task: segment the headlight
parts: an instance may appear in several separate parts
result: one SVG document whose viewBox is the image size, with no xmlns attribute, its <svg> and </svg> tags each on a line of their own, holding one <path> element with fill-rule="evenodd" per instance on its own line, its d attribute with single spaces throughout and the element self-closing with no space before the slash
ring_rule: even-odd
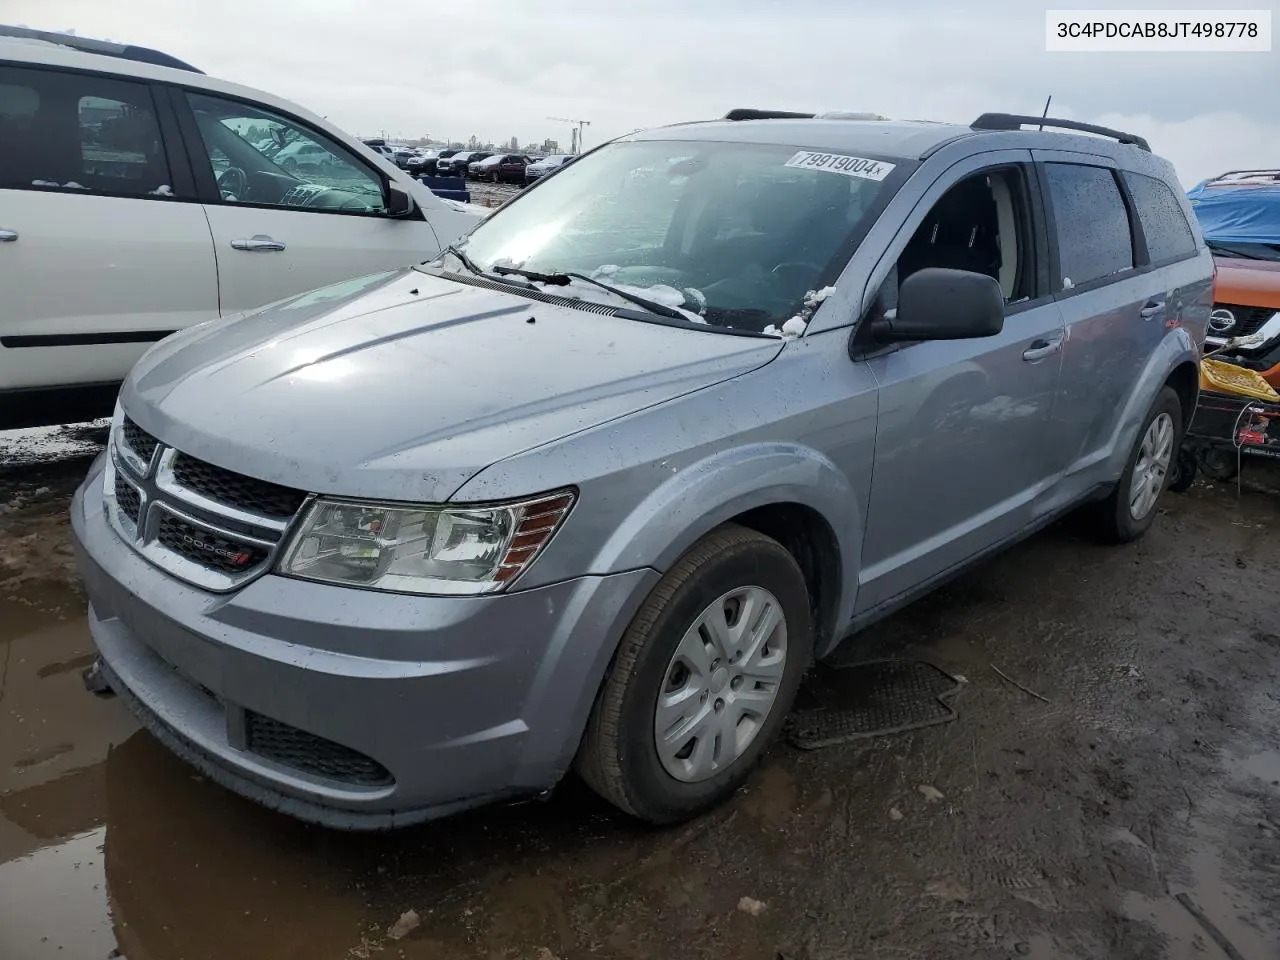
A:
<svg viewBox="0 0 1280 960">
<path fill-rule="evenodd" d="M 473 595 L 499 591 L 519 577 L 555 533 L 574 502 L 574 492 L 562 491 L 519 502 L 479 506 L 406 507 L 323 498 L 314 502 L 294 535 L 279 568 L 280 573 L 306 579 L 379 590 L 422 594 Z"/>
</svg>

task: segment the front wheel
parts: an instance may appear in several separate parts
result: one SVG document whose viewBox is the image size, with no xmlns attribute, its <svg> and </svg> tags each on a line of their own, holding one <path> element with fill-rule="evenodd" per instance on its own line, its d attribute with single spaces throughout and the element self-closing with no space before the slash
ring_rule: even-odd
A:
<svg viewBox="0 0 1280 960">
<path fill-rule="evenodd" d="M 658 583 L 627 630 L 593 710 L 576 762 L 579 774 L 601 796 L 635 817 L 656 824 L 678 822 L 708 810 L 735 791 L 777 734 L 812 657 L 813 631 L 806 580 L 791 554 L 776 541 L 743 527 L 725 526 L 697 542 Z"/>
<path fill-rule="evenodd" d="M 1109 497 L 1099 505 L 1099 534 L 1108 542 L 1119 543 L 1131 542 L 1141 537 L 1151 525 L 1157 513 L 1156 506 L 1169 481 L 1171 468 L 1182 438 L 1182 405 L 1177 393 L 1167 385 L 1161 390 L 1143 423 L 1119 481 Z"/>
</svg>

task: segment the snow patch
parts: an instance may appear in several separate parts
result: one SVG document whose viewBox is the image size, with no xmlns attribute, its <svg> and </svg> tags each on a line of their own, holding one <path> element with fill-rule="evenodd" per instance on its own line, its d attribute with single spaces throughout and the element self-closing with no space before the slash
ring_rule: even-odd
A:
<svg viewBox="0 0 1280 960">
<path fill-rule="evenodd" d="M 63 188 L 79 189 L 84 190 L 89 189 L 89 188 L 75 181 L 70 181 L 63 184 Z"/>
<path fill-rule="evenodd" d="M 594 278 L 605 280 L 616 275 L 620 269 L 619 265 L 615 264 L 605 264 L 599 266 L 589 274 Z"/>
<path fill-rule="evenodd" d="M 822 303 L 835 292 L 835 287 L 828 286 L 816 291 L 811 290 L 805 295 L 801 311 L 783 323 L 780 328 L 772 324 L 768 325 L 762 332 L 767 335 L 790 339 L 798 338 L 806 331 L 807 325 L 813 314 Z"/>
<path fill-rule="evenodd" d="M 173 197 L 174 193 L 169 184 L 162 184 L 154 190 L 149 192 L 151 195 L 169 197 Z"/>
</svg>

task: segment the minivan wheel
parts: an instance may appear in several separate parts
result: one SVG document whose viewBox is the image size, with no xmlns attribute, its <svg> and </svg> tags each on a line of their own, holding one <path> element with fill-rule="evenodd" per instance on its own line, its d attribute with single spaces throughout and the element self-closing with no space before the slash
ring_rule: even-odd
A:
<svg viewBox="0 0 1280 960">
<path fill-rule="evenodd" d="M 575 763 L 580 776 L 599 794 L 628 813 L 652 823 L 671 823 L 690 818 L 716 805 L 738 788 L 780 729 L 812 656 L 813 632 L 808 591 L 803 574 L 790 553 L 773 539 L 735 525 L 726 525 L 698 541 L 659 582 L 628 627 L 594 707 Z"/>
<path fill-rule="evenodd" d="M 1169 386 L 1162 389 L 1139 431 L 1124 472 L 1110 496 L 1099 505 L 1099 531 L 1104 539 L 1113 543 L 1131 542 L 1141 537 L 1151 525 L 1157 513 L 1157 501 L 1168 485 L 1182 437 L 1182 406 L 1177 393 Z"/>
</svg>

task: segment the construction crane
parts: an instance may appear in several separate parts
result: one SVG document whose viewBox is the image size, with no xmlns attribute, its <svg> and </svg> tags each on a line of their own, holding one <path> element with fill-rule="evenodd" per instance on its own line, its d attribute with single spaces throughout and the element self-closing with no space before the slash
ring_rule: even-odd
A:
<svg viewBox="0 0 1280 960">
<path fill-rule="evenodd" d="M 583 127 L 590 125 L 590 121 L 556 117 L 548 117 L 547 119 L 554 122 L 561 122 L 577 126 L 571 133 L 571 154 L 576 155 L 581 152 L 583 140 Z"/>
</svg>

